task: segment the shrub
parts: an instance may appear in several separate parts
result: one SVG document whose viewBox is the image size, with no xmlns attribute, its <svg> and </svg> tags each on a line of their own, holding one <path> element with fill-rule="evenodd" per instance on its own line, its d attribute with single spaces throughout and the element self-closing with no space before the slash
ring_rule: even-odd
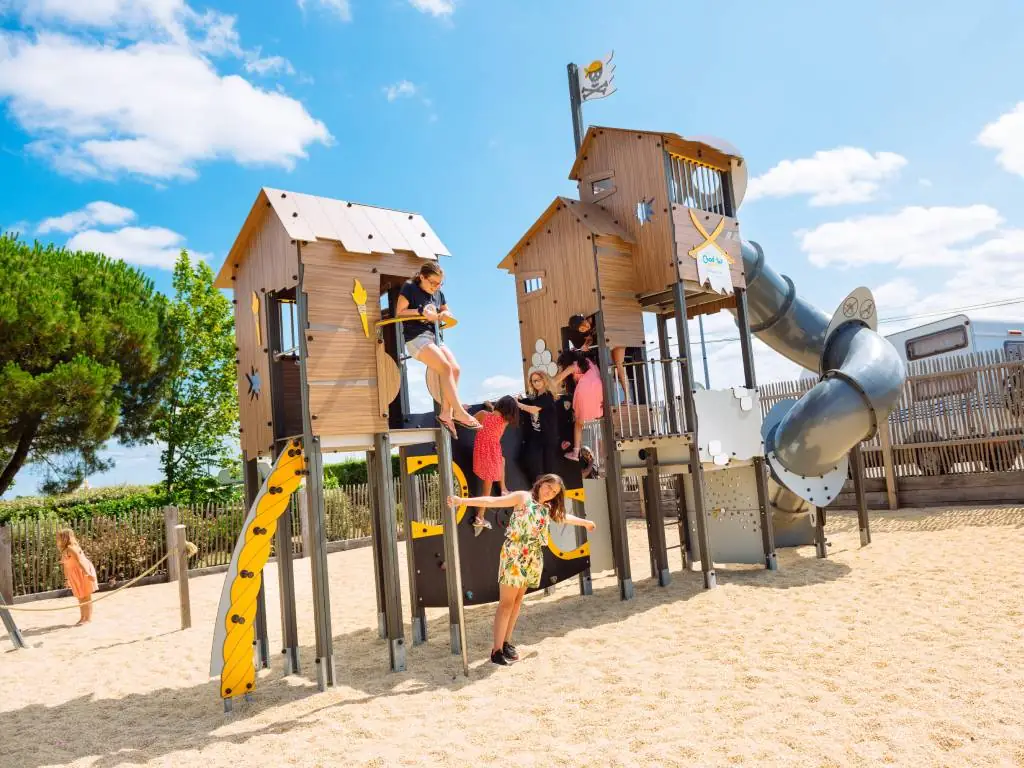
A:
<svg viewBox="0 0 1024 768">
<path fill-rule="evenodd" d="M 118 486 L 85 490 L 57 496 L 26 497 L 8 501 L 0 501 L 0 524 L 17 519 L 56 516 L 66 521 L 96 517 L 114 517 L 134 510 L 164 506 L 172 502 L 171 498 L 156 487 L 144 486 Z"/>
</svg>

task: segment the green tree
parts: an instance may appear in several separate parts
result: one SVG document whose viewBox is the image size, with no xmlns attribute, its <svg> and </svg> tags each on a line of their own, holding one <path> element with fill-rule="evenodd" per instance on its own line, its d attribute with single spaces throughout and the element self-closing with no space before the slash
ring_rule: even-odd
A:
<svg viewBox="0 0 1024 768">
<path fill-rule="evenodd" d="M 168 336 L 176 351 L 175 370 L 167 387 L 154 424 L 153 436 L 165 445 L 160 461 L 165 487 L 170 492 L 194 492 L 214 488 L 217 484 L 210 470 L 229 466 L 234 453 L 228 438 L 236 432 L 238 416 L 233 312 L 230 301 L 214 287 L 214 274 L 206 263 L 198 259 L 193 266 L 187 252 L 183 250 L 175 266 L 173 278 L 174 296 L 168 312 Z"/>
<path fill-rule="evenodd" d="M 8 490 L 25 464 L 40 464 L 48 469 L 42 489 L 50 493 L 72 490 L 90 474 L 112 465 L 98 454 L 112 436 L 129 446 L 145 439 L 171 363 L 161 344 L 167 304 L 140 271 L 99 254 L 80 252 L 38 243 L 30 245 L 9 234 L 0 238 L 0 389 L 0 495 Z"/>
</svg>

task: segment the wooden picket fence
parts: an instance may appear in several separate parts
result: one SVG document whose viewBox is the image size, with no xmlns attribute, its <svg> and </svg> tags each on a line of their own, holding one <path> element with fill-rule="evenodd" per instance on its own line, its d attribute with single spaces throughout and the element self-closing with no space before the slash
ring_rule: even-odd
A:
<svg viewBox="0 0 1024 768">
<path fill-rule="evenodd" d="M 909 363 L 907 376 L 898 404 L 874 437 L 862 443 L 869 507 L 895 509 L 901 506 L 928 506 L 936 504 L 998 503 L 1019 501 L 1024 495 L 1024 360 L 1009 359 L 1002 351 L 967 354 Z M 818 382 L 811 378 L 768 384 L 761 387 L 761 404 L 765 414 L 780 400 L 800 397 Z M 853 506 L 850 482 L 833 506 L 844 508 Z"/>
<path fill-rule="evenodd" d="M 172 508 L 159 507 L 138 509 L 116 517 L 107 516 L 69 520 L 50 517 L 15 520 L 0 528 L 0 593 L 11 598 L 64 589 L 64 576 L 55 540 L 57 531 L 64 526 L 72 529 L 96 569 L 101 589 L 119 584 L 139 576 L 163 558 L 167 550 L 167 528 L 171 519 L 186 526 L 186 539 L 197 546 L 198 552 L 188 563 L 191 570 L 228 565 L 247 510 L 241 502 Z M 370 494 L 368 484 L 325 490 L 325 530 L 328 542 L 360 540 L 370 536 Z M 440 495 L 436 475 L 418 475 L 414 477 L 425 522 L 439 523 L 441 519 Z M 304 525 L 297 493 L 290 505 L 293 555 L 304 557 L 303 537 Z M 400 535 L 404 528 L 400 483 L 396 478 L 394 492 L 398 507 Z M 147 581 L 167 580 L 166 562 Z"/>
</svg>

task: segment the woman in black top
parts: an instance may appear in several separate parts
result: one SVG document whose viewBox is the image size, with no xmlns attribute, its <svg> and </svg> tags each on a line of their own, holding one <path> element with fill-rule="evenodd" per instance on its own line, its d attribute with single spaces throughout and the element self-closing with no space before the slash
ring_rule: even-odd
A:
<svg viewBox="0 0 1024 768">
<path fill-rule="evenodd" d="M 396 317 L 423 319 L 405 321 L 404 326 L 406 350 L 411 357 L 421 362 L 438 375 L 442 392 L 441 414 L 436 418 L 456 437 L 455 423 L 473 430 L 481 430 L 481 425 L 462 405 L 457 392 L 460 369 L 454 355 L 435 335 L 435 320 L 443 323 L 445 319 L 452 317 L 441 289 L 444 270 L 435 262 L 428 261 L 423 263 L 418 273 L 403 285 L 396 306 Z"/>
<path fill-rule="evenodd" d="M 540 409 L 539 413 L 526 415 L 527 420 L 524 431 L 525 437 L 525 470 L 531 483 L 540 476 L 546 474 L 556 474 L 559 467 L 562 439 L 559 428 L 558 409 L 563 406 L 562 396 L 550 377 L 542 371 L 534 371 L 529 374 L 530 394 L 524 398 L 525 402 Z"/>
<path fill-rule="evenodd" d="M 593 315 L 588 317 L 581 314 L 570 316 L 568 338 L 573 348 L 582 351 L 590 358 L 597 362 L 596 323 Z M 624 365 L 626 350 L 624 346 L 610 348 L 611 361 L 614 365 L 622 392 L 619 396 L 620 401 L 628 405 L 630 401 L 628 393 L 628 381 Z"/>
</svg>

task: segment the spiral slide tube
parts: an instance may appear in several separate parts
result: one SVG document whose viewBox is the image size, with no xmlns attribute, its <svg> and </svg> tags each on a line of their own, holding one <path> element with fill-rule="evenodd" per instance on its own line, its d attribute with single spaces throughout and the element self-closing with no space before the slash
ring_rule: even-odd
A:
<svg viewBox="0 0 1024 768">
<path fill-rule="evenodd" d="M 762 429 L 767 459 L 774 482 L 769 494 L 780 511 L 799 513 L 811 506 L 825 506 L 837 496 L 846 479 L 849 451 L 861 441 L 870 438 L 897 403 L 907 372 L 895 348 L 872 328 L 875 320 L 873 299 L 865 288 L 857 289 L 831 319 L 797 294 L 793 281 L 770 268 L 758 243 L 742 241 L 751 331 L 763 342 L 797 364 L 820 374 L 820 381 L 798 400 L 781 401 L 767 414 Z"/>
</svg>

